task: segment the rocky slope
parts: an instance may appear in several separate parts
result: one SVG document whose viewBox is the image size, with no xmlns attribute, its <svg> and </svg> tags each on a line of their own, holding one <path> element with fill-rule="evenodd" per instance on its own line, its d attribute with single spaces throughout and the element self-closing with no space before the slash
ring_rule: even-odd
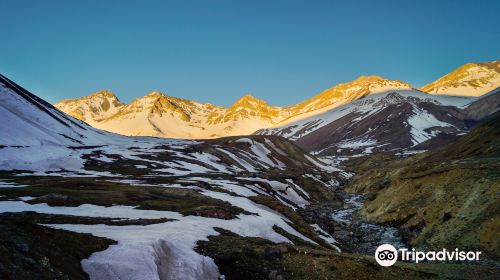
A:
<svg viewBox="0 0 500 280">
<path fill-rule="evenodd" d="M 117 113 L 124 105 L 111 91 L 100 91 L 93 94 L 77 99 L 68 99 L 57 102 L 54 106 L 60 110 L 78 119 L 86 122 L 91 125 L 92 125 Z"/>
<path fill-rule="evenodd" d="M 347 104 L 332 109 L 324 113 L 279 127 L 258 131 L 257 134 L 278 135 L 293 140 L 300 146 L 321 156 L 336 155 L 353 155 L 374 153 L 384 151 L 390 151 L 394 153 L 418 150 L 428 141 L 435 141 L 434 145 L 440 145 L 454 139 L 454 136 L 468 129 L 459 108 L 472 100 L 461 97 L 440 97 L 413 90 L 399 90 L 375 94 L 371 94 Z"/>
<path fill-rule="evenodd" d="M 500 229 L 500 200 L 498 196 L 500 189 L 500 115 L 496 114 L 450 145 L 438 150 L 403 159 L 379 155 L 369 158 L 356 159 L 347 164 L 357 172 L 348 190 L 364 194 L 367 199 L 362 215 L 372 221 L 402 228 L 405 237 L 411 245 L 429 248 L 448 248 L 479 249 L 490 258 L 498 260 L 500 256 L 500 247 L 498 236 Z"/>
<path fill-rule="evenodd" d="M 494 114 L 500 110 L 500 88 L 497 88 L 489 93 L 476 100 L 475 100 L 464 109 L 465 118 L 471 120 L 475 120 L 475 121 L 483 119 L 489 116 Z"/>
<path fill-rule="evenodd" d="M 482 63 L 468 63 L 460 67 L 448 74 L 442 77 L 437 80 L 422 87 L 421 90 L 432 94 L 439 94 L 465 96 L 480 96 L 497 88 L 500 87 L 500 60 Z"/>
</svg>

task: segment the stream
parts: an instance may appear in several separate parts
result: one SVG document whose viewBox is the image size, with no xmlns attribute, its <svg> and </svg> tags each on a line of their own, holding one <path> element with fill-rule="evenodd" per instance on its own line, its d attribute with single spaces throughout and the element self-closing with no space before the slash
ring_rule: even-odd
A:
<svg viewBox="0 0 500 280">
<path fill-rule="evenodd" d="M 393 227 L 386 227 L 381 225 L 370 223 L 364 220 L 356 214 L 357 210 L 363 207 L 363 199 L 361 195 L 340 191 L 338 194 L 343 198 L 345 203 L 344 208 L 337 210 L 330 214 L 329 218 L 333 221 L 335 230 L 332 235 L 338 243 L 340 248 L 344 251 L 373 255 L 377 247 L 382 244 L 390 244 L 398 248 L 407 247 L 402 239 L 398 229 Z"/>
</svg>

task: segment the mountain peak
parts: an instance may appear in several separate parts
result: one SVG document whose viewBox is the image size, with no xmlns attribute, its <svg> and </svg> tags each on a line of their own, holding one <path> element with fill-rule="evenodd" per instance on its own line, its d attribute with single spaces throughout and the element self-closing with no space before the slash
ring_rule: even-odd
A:
<svg viewBox="0 0 500 280">
<path fill-rule="evenodd" d="M 120 108 L 124 106 L 115 94 L 107 90 L 101 90 L 90 95 L 75 99 L 65 99 L 53 105 L 60 110 L 63 111 L 76 118 L 87 122 L 91 124 L 100 121 L 117 113 Z"/>
<path fill-rule="evenodd" d="M 268 107 L 269 105 L 264 100 L 256 98 L 250 94 L 246 94 L 236 101 L 230 108 L 243 107 L 247 107 L 264 106 Z"/>
<path fill-rule="evenodd" d="M 356 79 L 350 82 L 345 83 L 339 85 L 356 86 L 357 86 L 361 84 L 367 86 L 371 88 L 382 85 L 388 85 L 393 89 L 411 89 L 412 87 L 411 85 L 405 82 L 398 80 L 394 80 L 381 77 L 382 76 L 372 75 L 367 76 L 361 75 L 363 76 L 360 76 Z M 370 92 L 373 93 L 372 89 Z"/>
<path fill-rule="evenodd" d="M 373 81 L 388 80 L 376 75 L 362 75 L 353 81 Z"/>
<path fill-rule="evenodd" d="M 500 86 L 500 60 L 495 61 L 479 63 L 467 63 L 459 67 L 453 71 L 430 83 L 422 87 L 421 90 L 432 94 L 442 94 L 464 96 L 480 96 L 495 89 Z"/>
<path fill-rule="evenodd" d="M 252 95 L 248 93 L 249 94 L 246 94 L 239 99 L 241 100 L 258 100 L 257 98 Z"/>
<path fill-rule="evenodd" d="M 100 97 L 113 98 L 118 99 L 116 95 L 112 92 L 107 90 L 100 90 L 86 97 Z"/>
<path fill-rule="evenodd" d="M 500 72 L 500 60 L 495 60 L 495 61 L 479 63 L 481 65 L 496 71 L 499 72 Z"/>
<path fill-rule="evenodd" d="M 148 108 L 148 109 L 159 106 L 158 105 L 158 104 L 169 103 L 170 101 L 167 95 L 164 94 L 158 91 L 153 91 L 145 95 L 134 100 L 129 104 L 127 106 L 128 109 L 133 109 L 133 111 L 139 110 L 143 110 L 140 108 Z"/>
<path fill-rule="evenodd" d="M 166 95 L 161 92 L 157 91 L 153 91 L 143 96 L 142 98 L 154 98 L 165 97 Z"/>
</svg>

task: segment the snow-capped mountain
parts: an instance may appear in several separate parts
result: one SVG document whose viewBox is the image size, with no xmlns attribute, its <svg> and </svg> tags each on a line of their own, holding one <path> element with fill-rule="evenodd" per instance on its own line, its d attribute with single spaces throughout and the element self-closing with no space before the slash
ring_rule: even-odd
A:
<svg viewBox="0 0 500 280">
<path fill-rule="evenodd" d="M 21 169 L 44 172 L 48 171 L 73 170 L 73 172 L 85 172 L 83 168 L 89 160 L 101 160 L 90 155 L 96 151 L 107 154 L 120 153 L 123 157 L 138 159 L 137 154 L 143 152 L 142 147 L 150 153 L 155 153 L 155 149 L 147 150 L 157 146 L 172 146 L 174 150 L 184 148 L 195 156 L 172 157 L 170 161 L 150 167 L 151 172 L 182 174 L 189 172 L 184 166 L 188 166 L 194 170 L 217 171 L 223 172 L 261 170 L 269 168 L 284 168 L 288 159 L 279 147 L 294 150 L 292 146 L 288 147 L 282 139 L 272 138 L 219 140 L 216 145 L 219 149 L 205 147 L 211 154 L 196 151 L 203 146 L 205 142 L 142 137 L 134 138 L 99 130 L 58 110 L 50 104 L 39 98 L 7 78 L 0 75 L 0 117 L 1 121 L 0 146 L 0 169 Z M 193 108 L 198 106 L 199 114 L 210 111 L 198 104 L 193 104 L 188 101 L 165 96 L 158 93 L 152 93 L 133 102 L 120 111 L 127 119 L 127 113 L 135 117 L 135 109 L 142 113 L 148 113 L 150 118 L 163 116 L 167 112 L 174 112 L 179 118 L 193 114 Z M 303 154 L 302 158 L 312 167 L 321 164 Z M 131 149 L 139 149 L 141 152 L 122 152 Z M 296 159 L 288 162 L 296 164 L 300 162 Z M 300 154 L 299 149 L 292 154 Z M 240 153 L 239 148 L 243 149 L 245 153 Z M 276 154 L 277 158 L 273 158 L 272 154 Z M 197 158 L 201 161 L 193 160 Z"/>
<path fill-rule="evenodd" d="M 79 233 L 90 233 L 94 236 L 114 240 L 115 245 L 94 248 L 95 254 L 83 254 L 75 260 L 91 279 L 221 279 L 221 273 L 215 261 L 195 248 L 199 241 L 205 241 L 219 230 L 226 230 L 243 237 L 257 237 L 276 243 L 294 244 L 297 240 L 304 244 L 331 251 L 338 250 L 335 240 L 316 224 L 310 225 L 295 210 L 304 208 L 313 203 L 338 204 L 339 200 L 332 191 L 345 177 L 338 169 L 324 164 L 284 138 L 271 136 L 230 137 L 203 141 L 168 139 L 148 137 L 129 137 L 99 130 L 62 112 L 0 74 L 0 213 L 14 215 L 27 211 L 51 218 L 64 216 L 73 219 L 40 225 L 44 232 L 62 229 L 78 243 Z M 201 105 L 153 93 L 126 106 L 120 112 L 126 118 L 137 115 L 135 109 L 149 117 L 167 117 L 190 118 L 194 113 L 205 114 L 209 110 Z M 38 239 L 37 244 L 55 242 L 49 237 Z M 68 249 L 52 246 L 58 250 Z M 27 180 L 19 185 L 18 180 Z"/>
<path fill-rule="evenodd" d="M 43 273 L 51 273 L 51 278 L 132 279 L 243 279 L 231 272 L 236 270 L 255 273 L 257 279 L 286 277 L 274 277 L 282 261 L 292 261 L 286 270 L 302 277 L 312 272 L 309 268 L 320 264 L 319 271 L 332 271 L 326 278 L 334 280 L 337 271 L 361 269 L 375 278 L 385 279 L 388 275 L 371 262 L 359 261 L 363 256 L 349 248 L 362 248 L 371 254 L 383 238 L 396 236 L 397 230 L 355 220 L 353 213 L 362 207 L 362 203 L 344 192 L 346 179 L 353 175 L 322 162 L 285 138 L 268 135 L 254 135 L 204 140 L 184 140 L 147 137 L 129 137 L 99 130 L 62 112 L 8 79 L 0 75 L 0 217 L 2 227 L 3 251 L 7 253 L 6 262 L 2 258 L 1 274 L 15 280 L 28 271 L 35 279 Z M 484 104 L 497 100 L 496 92 L 486 95 L 490 99 L 479 102 L 473 98 L 436 96 L 413 90 L 391 90 L 382 93 L 362 94 L 355 100 L 290 125 L 289 131 L 275 131 L 295 140 L 305 148 L 316 143 L 325 147 L 317 153 L 324 155 L 337 148 L 362 150 L 367 153 L 388 146 L 393 150 L 408 144 L 413 148 L 438 137 L 443 132 L 450 136 L 460 132 L 464 104 L 476 104 L 473 112 L 483 114 L 496 108 Z M 120 108 L 118 118 L 125 119 L 145 115 L 146 119 L 169 117 L 190 120 L 197 116 L 209 116 L 214 110 L 207 105 L 153 93 Z M 214 118 L 216 125 L 254 118 L 277 121 L 282 111 L 248 95 L 229 109 L 220 108 L 220 115 L 228 114 L 227 120 Z M 478 133 L 466 139 L 467 153 L 481 154 L 495 142 L 494 130 L 479 130 L 488 134 L 486 145 L 482 141 L 476 148 Z M 380 230 L 361 232 L 370 243 L 361 242 L 350 234 L 351 224 L 362 229 L 366 225 Z M 412 270 L 395 266 L 389 272 L 397 278 L 406 277 Z M 478 171 L 476 160 L 467 164 Z M 417 278 L 425 274 L 417 271 L 410 277 Z M 497 162 L 493 157 L 480 166 Z M 440 185 L 449 189 L 449 179 Z M 360 242 L 361 246 L 352 247 L 353 242 Z M 495 197 L 487 192 L 483 197 Z"/>
<path fill-rule="evenodd" d="M 401 81 L 385 79 L 379 76 L 361 76 L 354 80 L 346 83 L 342 83 L 332 87 L 315 96 L 312 98 L 298 104 L 288 107 L 290 119 L 287 119 L 286 122 L 299 119 L 304 117 L 303 114 L 311 113 L 316 114 L 353 101 L 369 94 L 384 92 L 390 90 L 399 90 L 412 89 L 413 87 L 409 84 Z"/>
<path fill-rule="evenodd" d="M 482 63 L 466 64 L 435 82 L 423 87 L 429 94 L 415 89 L 409 84 L 401 81 L 384 79 L 378 76 L 362 76 L 355 80 L 337 85 L 303 102 L 288 107 L 279 107 L 271 106 L 264 101 L 249 95 L 244 96 L 228 108 L 167 96 L 156 91 L 123 106 L 115 106 L 117 112 L 101 118 L 87 117 L 90 113 L 82 113 L 93 106 L 80 106 L 79 114 L 71 113 L 76 117 L 96 120 L 90 123 L 95 127 L 125 135 L 140 135 L 178 138 L 205 139 L 236 135 L 263 134 L 279 135 L 294 141 L 307 150 L 323 155 L 341 154 L 348 155 L 385 151 L 404 152 L 430 149 L 451 141 L 464 132 L 481 116 L 491 113 L 495 106 L 496 95 L 477 103 L 466 112 L 462 108 L 474 101 L 474 96 L 481 95 L 490 89 L 496 89 L 500 83 L 499 61 Z M 97 97 L 82 98 L 89 104 L 101 104 Z M 57 104 L 63 110 L 68 110 L 68 106 L 63 107 Z M 70 105 L 72 101 L 64 101 Z"/>
<path fill-rule="evenodd" d="M 32 94 L 4 76 L 0 75 L 0 106 L 1 124 L 0 145 L 5 146 L 57 146 L 64 145 L 68 146 L 87 145 L 96 145 L 104 141 L 109 133 L 100 131 L 79 120 L 73 118 L 58 110 L 50 104 Z"/>
<path fill-rule="evenodd" d="M 92 125 L 117 113 L 124 105 L 112 92 L 104 90 L 78 99 L 68 99 L 57 102 L 54 106 L 60 110 L 76 118 L 86 122 Z"/>
<path fill-rule="evenodd" d="M 422 91 L 433 94 L 465 96 L 480 96 L 497 88 L 500 87 L 500 60 L 482 63 L 468 63 L 460 67 L 448 74 L 431 83 L 426 85 L 421 88 Z"/>
<path fill-rule="evenodd" d="M 408 149 L 420 149 L 422 144 L 427 141 L 448 142 L 449 138 L 465 130 L 466 126 L 459 107 L 471 102 L 471 98 L 430 95 L 416 90 L 398 90 L 368 95 L 349 103 L 332 109 L 324 113 L 295 122 L 273 128 L 258 131 L 257 134 L 278 135 L 293 140 L 305 149 L 321 155 L 348 155 L 386 151 L 392 151 L 397 152 Z"/>
<path fill-rule="evenodd" d="M 194 136 L 205 134 L 204 121 L 210 113 L 222 110 L 222 108 L 209 103 L 200 103 L 184 99 L 168 96 L 158 92 L 153 92 L 145 96 L 137 99 L 122 108 L 119 112 L 112 116 L 94 125 L 102 129 L 125 135 L 150 136 L 155 136 L 177 138 L 198 138 Z"/>
<path fill-rule="evenodd" d="M 260 129 L 287 123 L 314 115 L 347 103 L 369 94 L 398 89 L 412 89 L 409 84 L 399 81 L 386 79 L 376 76 L 363 76 L 353 81 L 337 85 L 308 100 L 295 105 L 284 107 L 270 106 L 264 101 L 249 95 L 244 96 L 227 109 L 208 103 L 202 103 L 168 96 L 158 92 L 154 92 L 133 101 L 127 105 L 122 105 L 115 96 L 113 100 L 103 99 L 101 95 L 96 94 L 78 99 L 61 101 L 55 104 L 57 108 L 98 128 L 125 135 L 152 136 L 175 138 L 201 139 L 250 134 Z M 114 106 L 102 105 L 114 103 Z M 108 107 L 112 109 L 103 110 Z"/>
</svg>

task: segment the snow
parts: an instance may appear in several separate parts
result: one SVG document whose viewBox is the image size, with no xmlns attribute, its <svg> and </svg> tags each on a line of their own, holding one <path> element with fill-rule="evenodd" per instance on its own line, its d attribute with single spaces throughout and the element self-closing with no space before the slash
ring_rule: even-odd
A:
<svg viewBox="0 0 500 280">
<path fill-rule="evenodd" d="M 98 160 L 103 162 L 112 163 L 114 160 L 113 159 L 108 157 L 105 155 L 100 155 L 100 158 L 99 156 Z M 144 167 L 145 169 L 145 166 Z"/>
<path fill-rule="evenodd" d="M 412 102 L 411 98 L 417 98 L 417 100 L 431 102 L 443 105 L 459 107 L 466 105 L 473 99 L 465 97 L 442 96 L 432 95 L 414 90 L 398 90 L 396 91 L 387 91 L 368 95 L 361 99 L 356 100 L 350 103 L 339 106 L 320 114 L 315 114 L 309 117 L 293 122 L 281 123 L 272 128 L 261 131 L 260 134 L 276 134 L 292 140 L 296 140 L 351 113 L 356 113 L 361 115 L 355 120 L 357 121 L 368 118 L 371 115 L 385 108 L 390 103 L 397 103 L 405 101 Z M 395 92 L 398 93 L 401 98 L 386 98 L 386 96 Z"/>
<path fill-rule="evenodd" d="M 97 128 L 125 135 L 134 136 L 142 135 L 175 138 L 203 139 L 227 136 L 238 136 L 247 135 L 260 130 L 297 122 L 321 114 L 365 96 L 391 91 L 411 90 L 411 85 L 400 81 L 389 80 L 374 76 L 362 77 L 352 81 L 334 86 L 307 100 L 298 104 L 286 107 L 277 107 L 269 106 L 265 102 L 249 96 L 243 97 L 230 107 L 226 108 L 207 103 L 201 103 L 168 96 L 158 92 L 153 92 L 135 100 L 127 105 L 120 104 L 106 111 L 102 110 L 101 105 L 103 98 L 99 96 L 90 96 L 74 100 L 67 100 L 57 103 L 57 106 L 66 112 L 72 112 L 79 109 L 85 119 L 92 119 L 91 124 Z"/>
<path fill-rule="evenodd" d="M 412 90 L 412 86 L 401 81 L 389 80 L 374 76 L 362 77 L 355 80 L 334 86 L 311 98 L 298 104 L 286 107 L 274 107 L 252 97 L 244 97 L 228 108 L 168 96 L 158 92 L 153 92 L 135 100 L 127 105 L 119 104 L 106 111 L 102 110 L 101 104 L 104 99 L 113 100 L 115 98 L 93 95 L 74 100 L 67 100 L 57 103 L 58 107 L 66 112 L 72 112 L 76 110 L 83 113 L 83 118 L 96 127 L 108 131 L 130 136 L 154 136 L 174 138 L 202 139 L 229 136 L 239 136 L 251 134 L 262 129 L 271 129 L 285 126 L 293 130 L 290 134 L 298 136 L 299 131 L 307 125 L 317 126 L 322 123 L 312 123 L 311 119 L 363 99 L 368 99 L 394 91 L 415 96 L 425 94 L 416 90 Z M 466 71 L 450 82 L 445 79 L 434 82 L 428 91 L 442 96 L 419 96 L 442 101 L 443 94 L 450 95 L 478 96 L 500 86 L 500 75 L 493 70 L 482 67 L 468 67 Z M 342 116 L 341 111 L 337 110 L 337 118 Z M 330 123 L 325 118 L 324 123 Z M 454 100 L 460 103 L 459 99 Z"/>
<path fill-rule="evenodd" d="M 228 180 L 224 180 L 212 179 L 203 177 L 190 177 L 186 182 L 196 181 L 200 181 L 205 182 L 211 185 L 212 186 L 217 186 L 223 188 L 223 189 L 234 193 L 238 195 L 246 197 L 255 196 L 258 194 L 250 187 L 249 189 L 247 185 L 243 186 L 240 183 L 234 182 Z"/>
<path fill-rule="evenodd" d="M 500 64 L 499 60 L 487 63 L 497 65 L 492 67 L 488 67 L 481 64 L 466 64 L 462 66 L 450 73 L 429 84 L 422 87 L 423 90 L 432 94 L 458 96 L 477 97 L 481 96 L 499 87 L 500 87 L 500 74 L 498 70 L 496 70 Z"/>
<path fill-rule="evenodd" d="M 303 177 L 309 178 L 319 183 L 327 188 L 330 188 L 335 187 L 339 185 L 339 182 L 334 179 L 329 180 L 331 181 L 326 182 L 322 181 L 319 177 L 318 175 L 308 174 L 304 174 Z M 341 174 L 345 174 L 344 170 L 339 173 Z"/>
<path fill-rule="evenodd" d="M 233 142 L 238 143 L 246 143 L 252 145 L 253 143 L 253 141 L 251 139 L 247 138 L 240 138 L 236 140 Z"/>
<path fill-rule="evenodd" d="M 258 142 L 254 142 L 250 147 L 251 152 L 252 151 L 254 155 L 256 155 L 259 160 L 270 166 L 279 166 L 280 168 L 284 168 L 284 164 L 280 163 L 277 164 L 270 159 L 269 156 L 271 153 L 264 145 Z"/>
<path fill-rule="evenodd" d="M 27 187 L 24 185 L 19 185 L 13 182 L 8 182 L 2 179 L 0 179 L 0 188 L 6 188 L 23 187 Z"/>
<path fill-rule="evenodd" d="M 229 157 L 235 161 L 240 165 L 247 171 L 252 172 L 256 172 L 257 170 L 250 164 L 243 159 L 241 159 L 239 158 L 229 151 L 219 148 L 216 149 L 224 153 L 229 156 Z"/>
<path fill-rule="evenodd" d="M 321 238 L 333 247 L 339 252 L 341 252 L 341 250 L 337 245 L 336 247 L 337 242 L 334 237 L 333 237 L 327 232 L 322 229 L 319 225 L 315 224 L 311 224 L 311 226 L 318 235 Z"/>
<path fill-rule="evenodd" d="M 370 146 L 376 144 L 376 141 L 375 141 L 371 139 L 361 139 L 359 140 L 353 140 L 345 142 L 343 142 L 340 144 L 339 145 L 340 148 L 356 148 Z"/>
<path fill-rule="evenodd" d="M 157 92 L 154 92 L 143 97 L 137 99 L 120 109 L 118 113 L 112 116 L 105 118 L 101 121 L 92 123 L 95 127 L 108 131 L 130 136 L 154 136 L 174 138 L 197 139 L 203 139 L 227 136 L 248 135 L 259 129 L 273 125 L 275 121 L 262 118 L 258 116 L 248 116 L 248 118 L 238 118 L 238 114 L 229 117 L 230 109 L 224 108 L 210 104 L 178 99 L 178 98 L 167 96 Z M 170 108 L 165 104 L 169 103 L 174 104 L 181 109 L 175 110 Z M 236 111 L 248 111 L 248 108 L 240 108 Z M 153 108 L 157 109 L 160 111 L 151 112 Z"/>
<path fill-rule="evenodd" d="M 260 178 L 250 178 L 238 177 L 237 179 L 257 181 L 266 183 L 271 186 L 274 191 L 275 191 L 277 195 L 275 197 L 283 203 L 290 205 L 281 198 L 286 198 L 287 200 L 292 202 L 296 205 L 303 208 L 310 203 L 297 193 L 293 187 L 295 184 L 291 185 L 277 181 Z M 296 207 L 291 207 L 294 208 Z"/>
<path fill-rule="evenodd" d="M 81 158 L 82 150 L 77 150 L 69 149 L 60 145 L 48 144 L 49 145 L 20 147 L 21 148 L 7 147 L 0 150 L 0 170 L 30 170 L 34 171 L 57 170 L 65 169 L 68 170 L 82 170 L 84 162 Z"/>
<path fill-rule="evenodd" d="M 452 127 L 452 125 L 438 120 L 431 114 L 424 110 L 417 108 L 413 109 L 414 114 L 408 119 L 408 123 L 411 128 L 410 134 L 411 132 L 412 140 L 413 144 L 416 145 L 434 137 L 437 133 L 429 129 L 436 127 Z"/>
<path fill-rule="evenodd" d="M 102 91 L 74 100 L 63 100 L 53 105 L 62 111 L 69 113 L 72 112 L 82 116 L 82 120 L 92 125 L 101 120 L 110 117 L 118 112 L 123 105 L 112 92 Z"/>
<path fill-rule="evenodd" d="M 305 196 L 308 198 L 310 198 L 310 195 L 298 185 L 294 182 L 293 181 L 292 179 L 286 179 L 287 182 L 292 185 L 297 189 Z"/>
<path fill-rule="evenodd" d="M 305 155 L 306 158 L 317 167 L 324 171 L 329 172 L 339 171 L 341 170 L 337 168 L 332 165 L 328 165 L 327 163 L 323 162 L 320 160 L 319 159 L 317 160 L 313 158 L 308 155 Z"/>
<path fill-rule="evenodd" d="M 403 119 L 407 116 L 389 114 L 387 122 L 397 121 L 403 117 L 402 125 L 408 126 L 408 132 L 404 131 L 410 139 L 408 146 L 417 144 L 437 136 L 439 132 L 448 127 L 455 132 L 461 131 L 462 127 L 455 127 L 448 123 L 441 121 L 431 113 L 419 108 L 427 108 L 420 103 L 432 103 L 439 106 L 451 106 L 459 108 L 463 108 L 476 98 L 433 95 L 414 90 L 398 90 L 386 92 L 373 93 L 351 102 L 334 108 L 326 112 L 286 124 L 280 123 L 275 127 L 259 131 L 259 134 L 278 135 L 296 141 L 336 121 L 341 125 L 341 130 L 350 131 L 355 131 L 354 135 L 346 133 L 343 139 L 329 143 L 325 143 L 312 153 L 318 155 L 335 151 L 359 156 L 373 153 L 388 148 L 382 146 L 391 145 L 386 140 L 376 138 L 380 137 L 378 131 L 372 131 L 379 126 L 371 123 L 370 117 L 381 112 L 389 106 L 394 105 L 405 109 L 408 104 L 413 107 L 413 114 L 407 117 L 411 120 Z M 307 138 L 308 142 L 320 134 Z M 324 165 L 335 169 L 335 165 Z M 344 124 L 345 119 L 350 119 L 348 123 Z M 357 128 L 364 129 L 364 131 L 356 130 Z M 453 119 L 453 116 L 448 116 L 448 119 Z M 368 123 L 372 127 L 365 127 Z M 335 136 L 339 136 L 338 131 Z M 382 140 L 386 142 L 377 142 Z M 405 146 L 400 148 L 409 148 Z M 339 171 L 333 169 L 330 171 Z M 380 131 L 385 133 L 388 131 Z"/>
<path fill-rule="evenodd" d="M 118 155 L 122 158 L 145 162 L 142 164 L 136 164 L 135 167 L 139 169 L 148 169 L 148 171 L 176 175 L 187 175 L 197 173 L 223 173 L 230 174 L 243 170 L 237 166 L 225 163 L 215 155 L 207 153 L 186 152 L 187 147 L 201 144 L 196 141 L 177 140 L 145 137 L 137 138 L 130 138 L 108 133 L 103 134 L 89 127 L 85 133 L 91 136 L 98 135 L 99 139 L 86 141 L 91 137 L 82 140 L 85 147 L 81 150 L 82 144 L 72 145 L 72 141 L 66 139 L 59 143 L 55 140 L 51 142 L 47 141 L 38 141 L 26 146 L 7 146 L 0 149 L 0 170 L 28 170 L 43 174 L 47 172 L 70 173 L 82 175 L 107 176 L 116 176 L 108 172 L 85 171 L 83 168 L 86 161 L 83 157 L 90 154 L 97 161 L 111 163 L 115 160 L 107 155 Z M 260 142 L 247 139 L 252 145 L 248 151 L 237 150 L 237 154 L 227 149 L 217 148 L 222 152 L 241 165 L 244 170 L 255 173 L 259 169 L 266 169 L 270 167 L 285 168 L 284 164 L 273 158 L 272 151 Z M 158 153 L 170 153 L 179 158 L 171 161 L 155 160 L 154 156 Z M 18 139 L 24 139 L 20 134 L 0 143 L 0 145 L 15 143 Z M 38 139 L 45 137 L 44 135 L 32 135 L 28 133 L 27 138 L 32 137 Z M 144 155 L 152 155 L 153 157 L 144 158 Z M 98 156 L 92 155 L 94 152 L 98 152 Z M 62 129 L 67 129 L 62 124 Z M 75 146 L 75 149 L 68 146 Z"/>
<path fill-rule="evenodd" d="M 78 141 L 83 142 L 87 145 L 95 145 L 102 142 L 105 139 L 109 138 L 109 134 L 93 129 L 89 126 L 66 115 L 33 99 L 27 100 L 5 86 L 0 81 L 0 114 L 2 121 L 0 124 L 1 131 L 0 138 L 0 144 L 10 146 L 58 145 L 65 144 L 69 146 L 79 145 Z M 42 107 L 47 111 L 42 111 L 34 104 Z M 119 141 L 118 137 L 114 139 Z"/>
<path fill-rule="evenodd" d="M 180 218 L 183 216 L 175 212 L 148 210 L 138 210 L 131 206 L 115 206 L 107 207 L 88 204 L 84 204 L 76 207 L 48 206 L 46 203 L 34 204 L 29 204 L 22 201 L 0 201 L 0 212 L 14 212 L 12 213 L 27 211 L 32 211 L 45 214 L 66 215 L 82 216 L 82 214 L 87 217 L 119 218 L 136 219 L 155 219 L 164 218 L 175 219 Z"/>
<path fill-rule="evenodd" d="M 162 218 L 177 219 L 169 222 L 142 226 L 131 225 L 124 226 L 65 224 L 45 225 L 50 227 L 85 233 L 90 233 L 96 236 L 105 237 L 118 241 L 118 245 L 113 245 L 103 251 L 92 254 L 89 258 L 82 261 L 82 267 L 89 275 L 91 279 L 165 279 L 168 275 L 168 279 L 216 279 L 219 275 L 217 267 L 211 258 L 200 255 L 193 250 L 198 240 L 207 240 L 207 236 L 219 234 L 212 228 L 217 227 L 226 229 L 243 236 L 264 238 L 274 242 L 291 242 L 287 239 L 273 230 L 273 226 L 279 226 L 291 234 L 313 244 L 315 243 L 292 228 L 281 216 L 243 197 L 236 197 L 223 193 L 208 191 L 203 191 L 203 195 L 226 201 L 249 212 L 258 215 L 247 215 L 241 214 L 234 220 L 225 220 L 193 216 L 183 216 L 178 213 L 169 211 L 139 210 L 129 206 L 117 206 L 105 207 L 87 204 L 76 207 L 51 207 L 46 204 L 28 204 L 22 201 L 0 201 L 0 212 L 11 212 L 32 211 L 49 214 L 60 214 L 82 216 L 136 219 L 140 218 L 147 219 Z"/>
</svg>

